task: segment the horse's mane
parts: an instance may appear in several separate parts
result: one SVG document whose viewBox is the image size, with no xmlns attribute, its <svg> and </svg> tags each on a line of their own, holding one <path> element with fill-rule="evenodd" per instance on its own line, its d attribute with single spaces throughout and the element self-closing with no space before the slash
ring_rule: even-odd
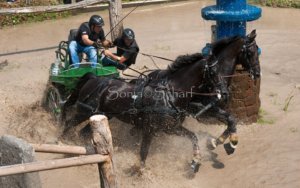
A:
<svg viewBox="0 0 300 188">
<path fill-rule="evenodd" d="M 167 71 L 172 73 L 188 65 L 196 62 L 204 58 L 204 56 L 200 53 L 193 53 L 195 54 L 190 54 L 178 56 L 174 62 L 168 66 L 168 67 Z"/>
<path fill-rule="evenodd" d="M 212 44 L 212 54 L 217 55 L 223 50 L 224 50 L 225 47 L 234 42 L 242 38 L 243 37 L 237 36 L 232 36 L 234 37 L 225 38 L 213 43 Z"/>
</svg>

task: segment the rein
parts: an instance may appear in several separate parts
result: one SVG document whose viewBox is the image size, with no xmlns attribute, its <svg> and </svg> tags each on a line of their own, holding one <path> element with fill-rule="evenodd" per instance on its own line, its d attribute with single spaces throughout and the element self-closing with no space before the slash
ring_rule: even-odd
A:
<svg viewBox="0 0 300 188">
<path fill-rule="evenodd" d="M 137 70 L 130 67 L 126 67 L 129 69 L 141 75 L 139 75 L 140 76 L 135 76 L 127 74 L 124 73 L 125 70 L 122 71 L 122 74 L 126 76 L 136 78 L 140 78 L 142 74 L 142 76 L 149 77 L 142 72 L 138 71 Z"/>
<path fill-rule="evenodd" d="M 243 74 L 239 74 L 225 75 L 220 77 L 223 77 L 224 78 L 237 77 L 251 75 L 249 73 L 245 73 Z"/>
<path fill-rule="evenodd" d="M 126 15 L 110 30 L 105 36 L 105 39 L 119 24 L 126 18 L 134 11 L 140 6 L 144 4 L 147 0 L 145 0 L 140 4 L 139 4 L 135 7 Z"/>
<path fill-rule="evenodd" d="M 167 58 L 155 55 L 148 54 L 141 52 L 134 52 L 124 48 L 120 47 L 116 45 L 117 46 L 113 46 L 111 47 L 116 47 L 126 52 L 134 53 L 139 54 L 150 57 L 150 58 L 154 58 L 152 57 L 160 59 L 167 61 L 174 62 L 174 60 Z"/>
<path fill-rule="evenodd" d="M 218 93 L 203 93 L 195 92 L 191 91 L 193 92 L 182 90 L 174 90 L 168 89 L 168 91 L 172 93 L 176 92 L 180 93 L 178 92 L 182 92 L 186 93 L 191 94 L 191 98 L 193 95 L 198 96 L 216 96 L 220 94 Z M 159 85 L 157 84 L 153 85 L 155 84 L 148 84 L 149 86 L 154 87 L 159 87 Z"/>
</svg>

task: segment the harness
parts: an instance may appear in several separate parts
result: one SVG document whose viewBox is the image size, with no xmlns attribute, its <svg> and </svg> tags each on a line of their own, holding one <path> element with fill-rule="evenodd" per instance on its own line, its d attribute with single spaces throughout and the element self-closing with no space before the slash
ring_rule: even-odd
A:
<svg viewBox="0 0 300 188">
<path fill-rule="evenodd" d="M 142 101 L 147 97 L 156 97 L 158 89 L 153 92 L 153 96 L 145 96 L 145 89 L 149 84 L 149 79 L 144 78 L 142 79 L 137 79 L 135 85 L 134 91 L 132 97 L 132 102 L 128 110 L 126 111 L 115 113 L 105 112 L 101 111 L 100 107 L 100 103 L 99 99 L 101 99 L 104 93 L 109 86 L 109 79 L 102 79 L 98 81 L 96 87 L 84 96 L 82 100 L 76 102 L 77 106 L 84 109 L 87 113 L 94 114 L 103 114 L 110 115 L 114 114 L 127 115 L 131 115 L 135 116 L 142 113 L 145 114 L 167 114 L 173 117 L 177 117 L 179 113 L 184 112 L 180 110 L 173 104 L 172 100 L 174 97 L 172 94 L 170 89 L 167 84 L 167 80 L 163 80 L 160 84 L 159 88 L 159 92 L 163 98 L 162 98 L 165 102 L 164 106 L 160 104 L 152 106 L 145 106 Z M 87 103 L 87 100 L 95 94 L 95 93 L 100 90 L 96 98 L 96 101 L 93 101 L 93 103 L 97 103 L 97 107 Z"/>
<path fill-rule="evenodd" d="M 109 79 L 101 79 L 94 88 L 79 101 L 77 103 L 78 106 L 83 108 L 87 111 L 92 114 L 101 113 L 99 114 L 114 115 L 128 115 L 133 117 L 130 119 L 139 119 L 140 115 L 155 114 L 170 116 L 174 118 L 177 122 L 183 115 L 187 114 L 187 109 L 189 105 L 185 108 L 181 109 L 177 107 L 174 103 L 176 97 L 173 90 L 170 87 L 166 78 L 162 79 L 155 83 L 150 83 L 150 79 L 147 77 L 141 77 L 133 81 L 135 85 L 134 84 L 133 94 L 131 97 L 132 101 L 129 106 L 128 110 L 120 112 L 113 112 L 115 113 L 101 111 L 100 106 L 101 101 L 103 97 L 102 96 L 109 86 Z M 216 78 L 218 75 L 218 61 L 217 59 L 213 61 L 206 61 L 205 59 L 203 79 L 203 84 L 199 86 L 199 89 L 207 89 L 211 92 L 216 87 L 218 87 L 220 93 L 225 93 L 226 85 L 221 77 Z M 96 100 L 97 106 L 92 105 L 87 103 L 87 100 L 92 96 L 99 90 Z M 151 103 L 155 104 L 148 105 L 144 102 L 147 101 L 147 97 L 151 97 Z M 95 104 L 95 101 L 92 102 Z M 149 92 L 151 92 L 149 96 Z"/>
<path fill-rule="evenodd" d="M 89 111 L 92 114 L 105 114 L 99 110 L 100 104 L 98 100 L 102 98 L 101 97 L 104 93 L 108 86 L 110 81 L 108 80 L 110 79 L 104 78 L 106 79 L 97 80 L 98 83 L 97 84 L 95 88 L 87 94 L 83 98 L 81 101 L 77 101 L 76 104 L 77 106 L 82 107 Z M 96 108 L 93 106 L 86 103 L 85 102 L 96 92 L 98 91 L 101 90 L 101 92 L 99 92 L 96 98 L 96 102 L 97 104 Z"/>
<path fill-rule="evenodd" d="M 227 95 L 229 92 L 228 92 L 226 80 L 224 80 L 222 76 L 218 75 L 218 68 L 217 66 L 219 62 L 215 57 L 213 57 L 214 59 L 213 63 L 209 64 L 209 63 L 210 62 L 205 60 L 205 66 L 204 70 L 203 79 L 204 83 L 199 86 L 200 91 L 202 89 L 207 89 L 208 91 L 213 93 L 212 89 L 213 91 L 215 88 L 217 95 L 218 99 L 220 99 L 224 93 L 225 94 Z"/>
<path fill-rule="evenodd" d="M 243 45 L 241 52 L 245 62 L 247 63 L 242 66 L 246 65 L 247 66 L 248 64 L 250 71 L 249 69 L 249 73 L 253 80 L 254 75 L 253 77 L 254 69 L 255 65 L 251 64 L 249 59 L 248 56 L 251 56 L 251 51 L 249 49 L 250 47 L 255 45 L 257 46 L 255 41 L 250 42 L 246 41 L 246 44 Z M 257 59 L 256 63 L 259 64 L 258 59 Z"/>
<path fill-rule="evenodd" d="M 134 91 L 134 95 L 132 95 L 133 102 L 131 103 L 130 108 L 127 112 L 126 110 L 127 113 L 134 115 L 132 114 L 137 114 L 142 107 L 143 106 L 142 103 L 144 94 L 144 90 L 147 85 L 148 85 L 149 81 L 149 79 L 147 78 L 143 79 L 141 78 L 136 80 Z"/>
<path fill-rule="evenodd" d="M 135 86 L 134 93 L 135 93 L 132 97 L 133 101 L 130 106 L 130 109 L 122 113 L 126 114 L 130 113 L 128 114 L 134 115 L 142 113 L 149 114 L 168 114 L 172 116 L 175 116 L 182 112 L 174 105 L 173 101 L 174 97 L 168 84 L 166 79 L 161 80 L 156 86 L 149 84 L 150 80 L 147 78 L 144 79 L 138 79 L 136 84 Z M 154 100 L 156 104 L 150 106 L 146 106 L 143 104 L 143 100 L 150 97 L 153 101 Z M 149 93 L 145 93 L 145 89 L 148 85 L 149 86 L 151 87 L 147 89 L 151 89 L 155 88 Z M 164 103 L 163 105 L 160 103 Z"/>
</svg>

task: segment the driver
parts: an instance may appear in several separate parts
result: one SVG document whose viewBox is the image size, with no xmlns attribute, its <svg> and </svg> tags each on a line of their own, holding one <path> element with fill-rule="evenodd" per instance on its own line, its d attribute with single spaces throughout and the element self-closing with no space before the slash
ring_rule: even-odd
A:
<svg viewBox="0 0 300 188">
<path fill-rule="evenodd" d="M 82 53 L 83 52 L 87 55 L 89 62 L 92 62 L 92 66 L 95 67 L 97 63 L 97 52 L 96 48 L 100 46 L 105 44 L 110 46 L 111 42 L 105 39 L 105 37 L 104 32 L 102 28 L 104 25 L 104 21 L 102 17 L 98 15 L 93 15 L 92 17 L 91 15 L 89 22 L 85 22 L 81 24 L 76 35 L 75 40 L 72 40 L 69 45 L 69 49 L 72 63 L 73 63 L 75 67 L 79 67 L 80 60 L 79 57 L 78 53 Z"/>
<path fill-rule="evenodd" d="M 133 30 L 129 28 L 123 29 L 122 36 L 114 40 L 113 45 L 117 47 L 117 53 L 115 54 L 108 50 L 104 50 L 104 54 L 105 56 L 102 60 L 102 65 L 107 66 L 111 65 L 115 66 L 119 69 L 123 70 L 130 66 L 131 64 L 135 64 L 137 55 L 139 51 L 139 48 L 135 39 L 135 35 Z"/>
</svg>

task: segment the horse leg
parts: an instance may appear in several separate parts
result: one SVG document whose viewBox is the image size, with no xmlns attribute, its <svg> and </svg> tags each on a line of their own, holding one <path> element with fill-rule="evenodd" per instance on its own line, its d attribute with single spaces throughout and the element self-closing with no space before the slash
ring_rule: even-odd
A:
<svg viewBox="0 0 300 188">
<path fill-rule="evenodd" d="M 153 132 L 151 131 L 147 132 L 149 131 L 143 130 L 143 137 L 141 147 L 140 153 L 141 161 L 141 168 L 144 168 L 146 163 L 146 159 L 148 155 L 152 139 L 153 139 Z"/>
<path fill-rule="evenodd" d="M 198 144 L 198 139 L 195 133 L 181 126 L 177 128 L 172 132 L 175 134 L 179 136 L 184 136 L 190 139 L 192 143 L 193 147 L 193 158 L 191 163 L 191 167 L 194 172 L 194 173 L 198 172 L 200 165 L 201 156 L 200 153 L 200 148 Z"/>
<path fill-rule="evenodd" d="M 141 147 L 140 151 L 141 163 L 141 168 L 143 169 L 145 167 L 145 163 L 149 150 L 151 143 L 152 140 L 154 135 L 152 131 L 149 131 L 143 130 L 143 134 Z"/>
<path fill-rule="evenodd" d="M 72 134 L 70 135 L 75 134 L 75 135 L 78 133 L 74 133 L 75 129 L 76 126 L 80 123 L 81 123 L 89 118 L 90 117 L 85 114 L 82 114 L 78 112 L 72 117 L 72 118 L 66 121 L 64 129 L 62 135 L 62 137 L 67 137 L 65 136 Z"/>
<path fill-rule="evenodd" d="M 217 139 L 212 139 L 212 144 L 213 148 L 215 148 L 219 145 L 224 143 L 229 136 L 230 143 L 224 145 L 224 147 L 228 155 L 232 154 L 235 150 L 237 146 L 238 142 L 238 138 L 237 134 L 236 125 L 237 124 L 235 119 L 234 116 L 224 110 L 219 107 L 215 107 L 214 110 L 216 117 L 219 119 L 227 122 L 227 128 Z"/>
<path fill-rule="evenodd" d="M 139 176 L 143 174 L 145 169 L 145 163 L 150 147 L 150 145 L 154 135 L 152 131 L 151 130 L 149 131 L 143 129 L 142 136 L 142 141 L 140 151 L 140 158 L 139 163 L 141 163 L 136 165 L 136 164 L 132 166 L 132 170 L 131 174 L 137 174 Z"/>
</svg>

